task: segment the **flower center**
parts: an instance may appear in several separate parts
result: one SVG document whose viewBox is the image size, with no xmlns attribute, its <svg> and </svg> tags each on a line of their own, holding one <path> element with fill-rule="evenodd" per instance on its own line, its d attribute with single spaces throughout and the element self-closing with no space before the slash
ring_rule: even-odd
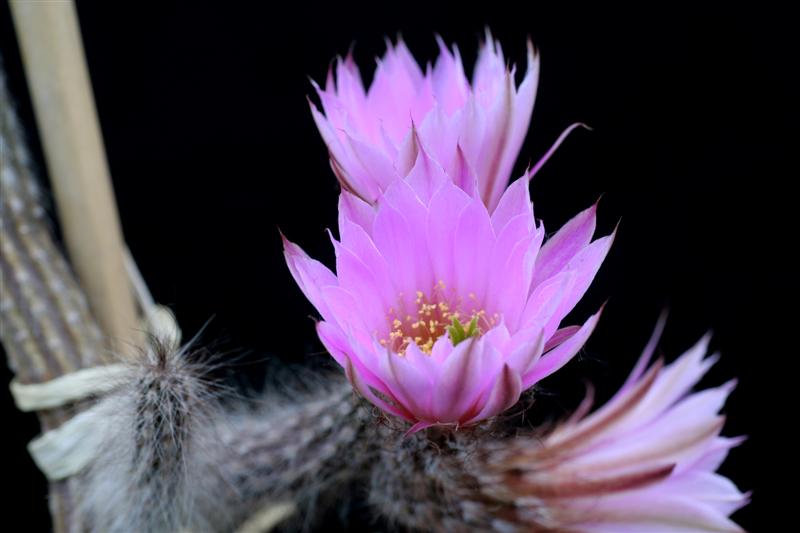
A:
<svg viewBox="0 0 800 533">
<path fill-rule="evenodd" d="M 479 336 L 496 324 L 499 317 L 496 313 L 491 316 L 479 305 L 474 294 L 470 292 L 466 300 L 453 293 L 448 294 L 444 282 L 440 280 L 429 293 L 417 289 L 413 309 L 406 309 L 402 293 L 399 297 L 400 309 L 390 308 L 387 317 L 389 324 L 389 335 L 379 340 L 381 345 L 386 346 L 399 355 L 403 355 L 407 347 L 414 342 L 424 354 L 430 354 L 436 341 L 447 333 L 454 345 L 472 336 Z"/>
</svg>

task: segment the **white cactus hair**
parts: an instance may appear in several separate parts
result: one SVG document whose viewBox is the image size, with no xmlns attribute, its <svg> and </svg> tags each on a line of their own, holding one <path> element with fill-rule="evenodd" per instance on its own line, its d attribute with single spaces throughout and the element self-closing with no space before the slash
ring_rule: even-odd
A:
<svg viewBox="0 0 800 533">
<path fill-rule="evenodd" d="M 98 427 L 104 432 L 103 447 L 91 467 L 82 476 L 86 488 L 81 499 L 81 511 L 91 532 L 165 531 L 231 531 L 266 506 L 289 503 L 294 511 L 283 527 L 310 529 L 316 518 L 335 504 L 346 508 L 349 493 L 373 454 L 368 449 L 373 439 L 363 437 L 374 417 L 371 409 L 353 395 L 349 385 L 339 377 L 326 378 L 305 368 L 281 370 L 280 388 L 274 378 L 259 398 L 245 400 L 207 377 L 218 366 L 211 357 L 192 348 L 196 341 L 181 349 L 175 343 L 153 337 L 113 393 L 101 399 L 94 409 Z"/>
<path fill-rule="evenodd" d="M 208 363 L 198 359 L 190 344 L 182 348 L 168 338 L 152 337 L 129 366 L 128 372 L 115 391 L 100 400 L 94 411 L 100 419 L 96 425 L 104 434 L 103 445 L 97 458 L 84 475 L 85 491 L 80 502 L 92 531 L 175 531 L 184 526 L 208 530 L 201 517 L 206 513 L 196 513 L 197 506 L 213 507 L 212 488 L 200 473 L 199 460 L 215 442 L 210 436 L 219 420 L 218 392 L 207 379 Z"/>
</svg>

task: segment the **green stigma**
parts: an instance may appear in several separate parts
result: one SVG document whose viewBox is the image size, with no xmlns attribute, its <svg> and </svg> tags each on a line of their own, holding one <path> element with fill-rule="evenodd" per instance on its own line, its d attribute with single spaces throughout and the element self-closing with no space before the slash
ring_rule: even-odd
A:
<svg viewBox="0 0 800 533">
<path fill-rule="evenodd" d="M 451 325 L 446 328 L 453 346 L 455 346 L 467 339 L 471 337 L 480 335 L 480 331 L 477 324 L 477 316 L 474 316 L 467 325 L 465 329 L 461 322 L 455 317 L 453 317 Z"/>
</svg>

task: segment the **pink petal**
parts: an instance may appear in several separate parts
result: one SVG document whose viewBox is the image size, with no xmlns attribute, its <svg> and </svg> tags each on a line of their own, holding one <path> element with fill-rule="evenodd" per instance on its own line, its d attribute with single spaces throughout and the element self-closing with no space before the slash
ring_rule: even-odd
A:
<svg viewBox="0 0 800 533">
<path fill-rule="evenodd" d="M 435 281 L 441 280 L 448 284 L 455 284 L 456 260 L 455 252 L 456 244 L 454 237 L 460 216 L 464 209 L 471 204 L 471 200 L 462 190 L 452 185 L 445 185 L 438 190 L 431 199 L 426 227 L 428 245 Z"/>
<path fill-rule="evenodd" d="M 352 251 L 333 240 L 336 253 L 336 261 L 339 283 L 339 287 L 351 294 L 358 303 L 358 309 L 351 309 L 350 313 L 358 312 L 362 318 L 368 330 L 388 335 L 388 324 L 387 311 L 393 305 L 396 294 L 388 278 L 386 267 L 380 268 L 376 271 L 365 263 L 361 258 Z"/>
<path fill-rule="evenodd" d="M 478 171 L 481 178 L 481 195 L 490 211 L 494 209 L 507 185 L 509 176 L 501 174 L 504 155 L 509 137 L 514 115 L 513 101 L 514 83 L 510 73 L 506 73 L 502 91 L 496 100 L 496 104 L 487 115 L 487 127 L 483 141 L 483 164 Z"/>
<path fill-rule="evenodd" d="M 415 127 L 412 122 L 412 127 L 407 134 L 401 144 L 397 154 L 394 160 L 394 166 L 397 173 L 403 177 L 407 176 L 416 163 L 418 159 L 420 148 L 420 142 L 419 135 Z"/>
<path fill-rule="evenodd" d="M 469 84 L 464 72 L 460 56 L 456 47 L 452 55 L 439 35 L 436 38 L 440 53 L 432 73 L 434 93 L 437 103 L 442 106 L 447 114 L 451 114 L 464 105 L 469 91 Z"/>
<path fill-rule="evenodd" d="M 591 130 L 586 124 L 580 123 L 574 123 L 564 130 L 562 133 L 544 155 L 531 169 L 528 174 L 531 178 L 537 174 L 538 172 L 557 150 L 560 146 L 573 131 L 579 127 Z"/>
<path fill-rule="evenodd" d="M 449 181 L 448 177 L 441 166 L 430 158 L 424 147 L 420 146 L 416 163 L 406 178 L 407 182 L 421 200 L 425 203 L 429 203 L 433 195 L 445 182 Z"/>
<path fill-rule="evenodd" d="M 338 281 L 335 275 L 326 267 L 319 262 L 311 258 L 297 245 L 289 241 L 281 234 L 283 242 L 285 259 L 292 275 L 303 293 L 325 319 L 333 319 L 332 315 L 322 295 L 322 288 L 328 286 L 338 286 Z"/>
<path fill-rule="evenodd" d="M 347 136 L 347 140 L 355 158 L 362 167 L 367 176 L 364 181 L 369 181 L 373 186 L 370 190 L 371 196 L 367 199 L 371 201 L 376 200 L 381 192 L 385 191 L 388 186 L 395 180 L 400 178 L 395 169 L 392 163 L 384 153 L 372 146 L 355 138 L 355 136 L 348 132 Z"/>
<path fill-rule="evenodd" d="M 537 259 L 532 285 L 536 286 L 564 269 L 569 261 L 590 243 L 595 230 L 597 206 L 596 202 L 593 206 L 581 212 L 564 225 L 556 234 L 544 243 Z"/>
<path fill-rule="evenodd" d="M 486 207 L 479 201 L 474 200 L 461 212 L 455 235 L 455 244 L 454 257 L 456 268 L 455 276 L 457 289 L 464 295 L 473 294 L 475 302 L 479 305 L 484 302 L 485 294 L 488 283 L 490 259 L 486 254 L 486 250 L 490 250 L 494 247 L 495 237 Z"/>
<path fill-rule="evenodd" d="M 529 234 L 526 230 L 527 222 L 522 214 L 508 224 L 496 241 L 491 253 L 489 289 L 486 296 L 486 305 L 488 309 L 501 315 L 510 328 L 516 329 L 527 302 L 536 254 L 541 243 L 542 233 Z"/>
<path fill-rule="evenodd" d="M 526 389 L 563 367 L 567 362 L 573 358 L 586 342 L 596 326 L 602 313 L 603 307 L 596 314 L 592 315 L 576 333 L 557 347 L 544 355 L 529 373 L 523 377 L 523 387 Z"/>
<path fill-rule="evenodd" d="M 518 373 L 508 365 L 504 365 L 495 382 L 492 388 L 488 399 L 478 414 L 464 423 L 469 424 L 497 415 L 515 404 L 519 399 L 522 390 L 522 385 L 520 377 Z"/>
<path fill-rule="evenodd" d="M 545 338 L 549 338 L 556 330 L 558 323 L 558 318 L 554 320 L 553 318 L 562 306 L 562 302 L 568 295 L 574 283 L 574 273 L 570 271 L 564 271 L 547 280 L 535 288 L 529 298 L 523 311 L 520 321 L 520 328 L 534 327 L 543 328 L 551 328 L 551 331 L 546 331 Z"/>
<path fill-rule="evenodd" d="M 339 365 L 346 369 L 348 360 L 347 352 L 350 350 L 344 334 L 338 327 L 324 321 L 320 321 L 316 323 L 316 330 L 319 337 L 326 349 Z"/>
<path fill-rule="evenodd" d="M 515 181 L 508 187 L 500 198 L 497 207 L 492 213 L 492 224 L 498 235 L 509 221 L 518 217 L 524 215 L 528 223 L 528 230 L 534 229 L 535 223 L 534 214 L 530 196 L 529 185 L 529 180 L 523 176 Z"/>
<path fill-rule="evenodd" d="M 362 129 L 369 126 L 368 118 L 361 115 L 358 111 L 364 110 L 366 103 L 366 94 L 360 76 L 358 69 L 350 53 L 342 60 L 341 58 L 336 65 L 336 95 L 342 106 L 346 109 L 354 111 L 350 113 L 350 118 Z"/>
<path fill-rule="evenodd" d="M 473 337 L 462 342 L 456 346 L 444 362 L 439 378 L 434 388 L 432 413 L 437 421 L 446 422 L 455 422 L 460 420 L 462 416 L 472 405 L 491 380 L 496 379 L 502 361 L 499 352 L 485 340 Z"/>
<path fill-rule="evenodd" d="M 574 272 L 574 283 L 569 293 L 563 302 L 557 316 L 558 323 L 580 301 L 590 286 L 613 244 L 615 236 L 615 232 L 610 235 L 596 240 L 573 257 L 564 268 Z"/>
<path fill-rule="evenodd" d="M 329 151 L 339 160 L 345 160 L 349 159 L 347 152 L 344 148 L 329 119 L 319 111 L 310 99 L 308 102 L 315 123 Z"/>
<path fill-rule="evenodd" d="M 715 356 L 704 359 L 710 340 L 710 335 L 706 335 L 688 351 L 661 372 L 648 394 L 639 404 L 634 414 L 649 413 L 653 416 L 666 410 L 687 393 L 702 377 L 716 361 Z"/>
<path fill-rule="evenodd" d="M 415 423 L 408 429 L 404 435 L 405 438 L 417 432 L 432 426 L 437 425 L 433 422 L 425 421 L 420 421 Z"/>
<path fill-rule="evenodd" d="M 337 324 L 344 332 L 362 342 L 370 342 L 374 317 L 367 317 L 353 293 L 339 286 L 328 285 L 321 288 L 321 295 L 327 307 L 330 311 L 331 318 L 325 318 L 330 322 Z"/>
<path fill-rule="evenodd" d="M 411 298 L 417 290 L 425 290 L 433 285 L 433 270 L 431 264 L 431 255 L 427 249 L 427 227 L 429 211 L 406 181 L 401 179 L 394 182 L 385 193 L 374 226 L 374 242 L 395 273 L 406 263 L 414 265 L 409 274 L 413 274 L 413 285 L 405 285 L 397 283 L 396 286 L 408 292 Z M 386 251 L 387 249 L 403 255 L 402 262 L 396 262 Z M 396 231 L 392 237 L 386 234 L 386 228 Z M 380 218 L 384 224 L 379 233 L 378 222 Z M 385 224 L 395 224 L 393 229 Z M 395 242 L 388 242 L 395 238 Z M 412 279 L 406 276 L 407 281 Z"/>
<path fill-rule="evenodd" d="M 511 175 L 513 167 L 528 131 L 537 91 L 539 72 L 539 58 L 535 53 L 531 42 L 529 40 L 528 45 L 527 68 L 526 74 L 513 99 L 513 114 L 501 161 L 498 170 L 499 179 L 503 183 L 507 183 Z M 495 197 L 502 193 L 502 188 L 495 192 Z M 492 202 L 497 202 L 493 197 Z"/>
<path fill-rule="evenodd" d="M 360 226 L 370 235 L 372 234 L 372 229 L 376 212 L 374 207 L 356 196 L 346 191 L 341 191 L 339 198 L 339 228 L 341 233 L 344 225 L 343 219 L 347 219 Z M 341 237 L 344 241 L 345 237 L 342 233 Z"/>
<path fill-rule="evenodd" d="M 381 349 L 377 346 L 376 351 L 380 361 L 381 377 L 394 396 L 412 413 L 417 420 L 423 419 L 430 420 L 430 411 L 431 395 L 433 388 L 433 383 L 430 376 L 411 358 L 394 353 L 387 349 Z M 408 352 L 418 351 L 417 345 L 412 344 L 407 348 Z"/>
<path fill-rule="evenodd" d="M 633 492 L 620 493 L 600 499 L 588 498 L 570 503 L 576 512 L 587 511 L 601 507 L 603 520 L 598 520 L 596 525 L 590 524 L 580 525 L 581 531 L 594 532 L 635 533 L 691 533 L 702 531 L 721 533 L 743 533 L 742 529 L 729 519 L 714 510 L 711 506 L 685 499 L 676 494 L 656 496 Z"/>
<path fill-rule="evenodd" d="M 457 112 L 452 117 L 447 115 L 441 106 L 436 104 L 424 118 L 419 129 L 420 142 L 433 160 L 438 162 L 447 172 L 452 180 L 455 176 L 454 168 L 457 161 L 458 144 L 461 133 L 461 113 Z"/>
<path fill-rule="evenodd" d="M 573 336 L 576 332 L 580 330 L 580 326 L 574 325 L 562 328 L 556 331 L 550 338 L 544 348 L 545 352 L 549 351 L 556 347 Z"/>
<path fill-rule="evenodd" d="M 473 76 L 473 86 L 476 91 L 486 92 L 490 92 L 495 81 L 500 76 L 506 71 L 506 65 L 500 44 L 492 38 L 491 34 L 487 28 L 484 42 L 481 45 Z"/>
<path fill-rule="evenodd" d="M 383 306 L 381 316 L 387 312 L 395 304 L 399 291 L 393 284 L 389 273 L 390 269 L 388 264 L 364 229 L 348 219 L 341 220 L 340 231 L 342 235 L 342 246 L 353 254 L 368 272 L 369 275 L 361 278 L 373 280 L 366 283 L 367 290 L 375 292 L 381 299 Z M 351 287 L 350 283 L 344 283 L 342 275 L 342 271 L 337 263 L 340 284 L 347 287 Z M 356 270 L 362 270 L 357 265 Z"/>
<path fill-rule="evenodd" d="M 386 396 L 391 398 L 391 393 L 389 389 L 364 362 L 358 355 L 358 350 L 354 350 L 353 342 L 337 327 L 326 322 L 317 322 L 317 332 L 321 341 L 326 349 L 347 372 L 349 366 L 356 370 L 363 385 L 373 388 Z M 347 377 L 352 382 L 351 375 Z"/>
<path fill-rule="evenodd" d="M 543 352 L 544 346 L 544 342 L 543 331 L 538 333 L 532 332 L 531 340 L 523 343 L 515 349 L 507 358 L 506 364 L 523 376 L 538 362 Z"/>
<path fill-rule="evenodd" d="M 376 216 L 373 229 L 373 236 L 374 242 L 381 254 L 392 268 L 391 273 L 394 286 L 410 293 L 409 298 L 413 298 L 413 291 L 418 289 L 415 255 L 418 250 L 408 222 L 401 212 L 387 203 L 383 203 Z"/>
<path fill-rule="evenodd" d="M 641 377 L 644 373 L 648 365 L 657 346 L 666 325 L 667 314 L 664 310 L 659 318 L 648 342 L 634 367 L 620 391 L 626 390 L 634 385 Z"/>
<path fill-rule="evenodd" d="M 455 184 L 465 192 L 468 196 L 476 197 L 478 189 L 478 180 L 475 172 L 467 160 L 460 146 L 456 146 L 456 156 L 449 173 L 451 178 Z"/>
<path fill-rule="evenodd" d="M 413 415 L 402 407 L 390 404 L 379 397 L 372 391 L 370 386 L 364 382 L 359 372 L 355 369 L 348 358 L 345 368 L 345 372 L 348 380 L 359 393 L 369 401 L 384 411 L 409 421 L 414 421 Z"/>
</svg>

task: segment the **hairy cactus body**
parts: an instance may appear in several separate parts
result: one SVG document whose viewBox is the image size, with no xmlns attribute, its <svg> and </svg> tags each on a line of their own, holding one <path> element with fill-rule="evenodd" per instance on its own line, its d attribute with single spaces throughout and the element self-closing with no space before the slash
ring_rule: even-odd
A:
<svg viewBox="0 0 800 533">
<path fill-rule="evenodd" d="M 206 440 L 206 428 L 215 423 L 217 401 L 211 388 L 205 382 L 203 365 L 190 362 L 190 353 L 168 341 L 153 339 L 115 391 L 101 400 L 94 410 L 99 419 L 97 423 L 98 430 L 104 432 L 104 444 L 98 457 L 85 475 L 86 489 L 83 499 L 83 505 L 93 531 L 176 531 L 188 525 L 201 526 L 203 513 L 196 512 L 197 506 L 207 504 L 208 480 L 199 475 L 198 459 L 214 442 Z"/>
<path fill-rule="evenodd" d="M 349 385 L 340 379 L 329 380 L 312 394 L 290 390 L 281 394 L 268 392 L 254 404 L 243 400 L 223 401 L 223 395 L 207 377 L 209 366 L 195 351 L 155 338 L 113 392 L 102 399 L 94 409 L 98 430 L 104 433 L 104 445 L 99 456 L 83 477 L 86 486 L 81 507 L 93 532 L 232 531 L 267 506 L 288 503 L 295 509 L 293 527 L 309 527 L 319 507 L 326 509 L 346 496 L 372 456 L 368 445 L 375 440 L 364 435 L 375 427 L 371 409 L 355 398 Z"/>
</svg>

